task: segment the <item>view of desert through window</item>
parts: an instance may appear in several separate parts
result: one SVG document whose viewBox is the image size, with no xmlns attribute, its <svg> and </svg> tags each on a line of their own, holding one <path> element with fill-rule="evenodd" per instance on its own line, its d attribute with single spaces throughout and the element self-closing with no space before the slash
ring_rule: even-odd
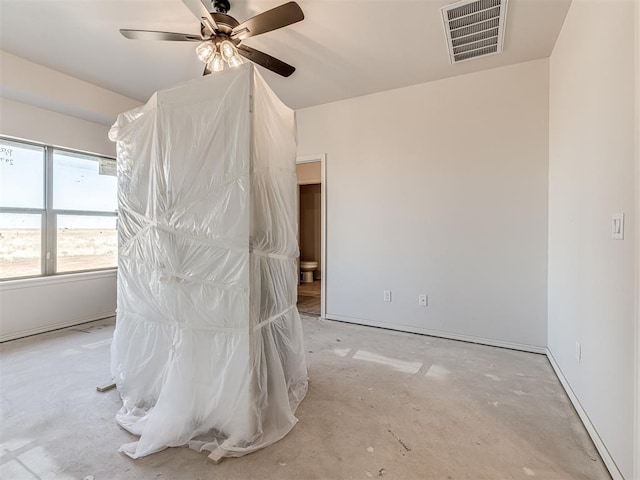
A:
<svg viewBox="0 0 640 480">
<path fill-rule="evenodd" d="M 46 148 L 41 146 L 1 139 L 0 144 L 0 279 L 4 279 L 116 267 L 117 263 L 117 181 L 114 160 L 78 153 Z M 47 237 L 50 243 L 46 250 L 52 263 L 43 270 L 43 246 Z M 57 227 L 47 235 L 44 230 L 43 218 L 48 218 L 48 222 Z M 51 268 L 55 262 L 55 271 Z"/>
<path fill-rule="evenodd" d="M 117 233 L 115 229 L 57 229 L 58 248 L 57 273 L 65 272 L 115 267 L 117 263 Z M 37 229 L 0 229 L 0 278 L 22 277 L 41 274 L 41 231 Z"/>
</svg>

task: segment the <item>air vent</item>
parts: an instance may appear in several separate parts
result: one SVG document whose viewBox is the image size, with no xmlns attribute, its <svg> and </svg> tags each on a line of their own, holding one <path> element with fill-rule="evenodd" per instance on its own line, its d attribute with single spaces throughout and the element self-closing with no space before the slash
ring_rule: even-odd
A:
<svg viewBox="0 0 640 480">
<path fill-rule="evenodd" d="M 456 63 L 502 52 L 506 14 L 507 0 L 480 0 L 472 1 L 464 0 L 441 8 L 448 47 L 450 63 Z"/>
</svg>

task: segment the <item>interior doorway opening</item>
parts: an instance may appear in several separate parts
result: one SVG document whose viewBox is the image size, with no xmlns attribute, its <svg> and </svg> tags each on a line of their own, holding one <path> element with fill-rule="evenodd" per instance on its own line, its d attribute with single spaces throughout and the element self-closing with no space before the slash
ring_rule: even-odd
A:
<svg viewBox="0 0 640 480">
<path fill-rule="evenodd" d="M 324 162 L 324 155 L 319 155 L 297 159 L 297 179 L 298 242 L 300 253 L 298 260 L 298 309 L 301 314 L 324 317 L 326 274 L 325 229 L 325 196 L 326 186 Z"/>
</svg>

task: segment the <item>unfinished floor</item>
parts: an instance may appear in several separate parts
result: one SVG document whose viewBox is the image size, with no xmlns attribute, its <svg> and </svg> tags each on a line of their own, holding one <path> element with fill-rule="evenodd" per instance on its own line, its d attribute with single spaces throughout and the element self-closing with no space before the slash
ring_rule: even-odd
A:
<svg viewBox="0 0 640 480">
<path fill-rule="evenodd" d="M 2 408 L 0 479 L 84 479 L 99 480 L 138 479 L 362 479 L 383 477 L 389 479 L 542 479 L 593 480 L 610 478 L 602 462 L 545 357 L 535 354 L 303 317 L 310 382 L 309 393 L 297 411 L 300 422 L 286 438 L 268 448 L 238 459 L 227 459 L 217 466 L 207 461 L 206 455 L 186 448 L 172 448 L 135 461 L 117 452 L 120 445 L 134 438 L 115 424 L 114 414 L 121 405 L 117 390 L 99 394 L 94 387 L 109 379 L 109 345 L 113 330 L 113 319 L 5 343 L 0 347 Z"/>
<path fill-rule="evenodd" d="M 300 314 L 304 314 L 312 316 L 320 316 L 321 312 L 321 280 L 316 280 L 310 283 L 302 283 L 298 285 L 297 292 L 297 307 Z"/>
</svg>

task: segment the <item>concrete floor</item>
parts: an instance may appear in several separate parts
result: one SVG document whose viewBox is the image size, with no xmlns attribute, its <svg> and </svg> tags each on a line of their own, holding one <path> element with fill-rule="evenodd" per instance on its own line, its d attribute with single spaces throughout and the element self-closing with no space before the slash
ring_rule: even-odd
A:
<svg viewBox="0 0 640 480">
<path fill-rule="evenodd" d="M 113 330 L 113 319 L 10 342 L 0 345 L 2 409 L 0 448 L 0 478 L 9 480 L 49 478 L 91 480 L 142 479 L 389 479 L 610 479 L 601 460 L 544 356 L 310 318 L 303 318 L 311 389 L 297 412 L 300 422 L 288 436 L 269 448 L 238 459 L 227 459 L 217 466 L 206 460 L 206 455 L 186 448 L 172 448 L 135 461 L 117 452 L 120 445 L 134 438 L 116 425 L 113 416 L 120 406 L 118 392 L 96 393 L 95 386 L 109 379 L 109 345 Z"/>
</svg>

